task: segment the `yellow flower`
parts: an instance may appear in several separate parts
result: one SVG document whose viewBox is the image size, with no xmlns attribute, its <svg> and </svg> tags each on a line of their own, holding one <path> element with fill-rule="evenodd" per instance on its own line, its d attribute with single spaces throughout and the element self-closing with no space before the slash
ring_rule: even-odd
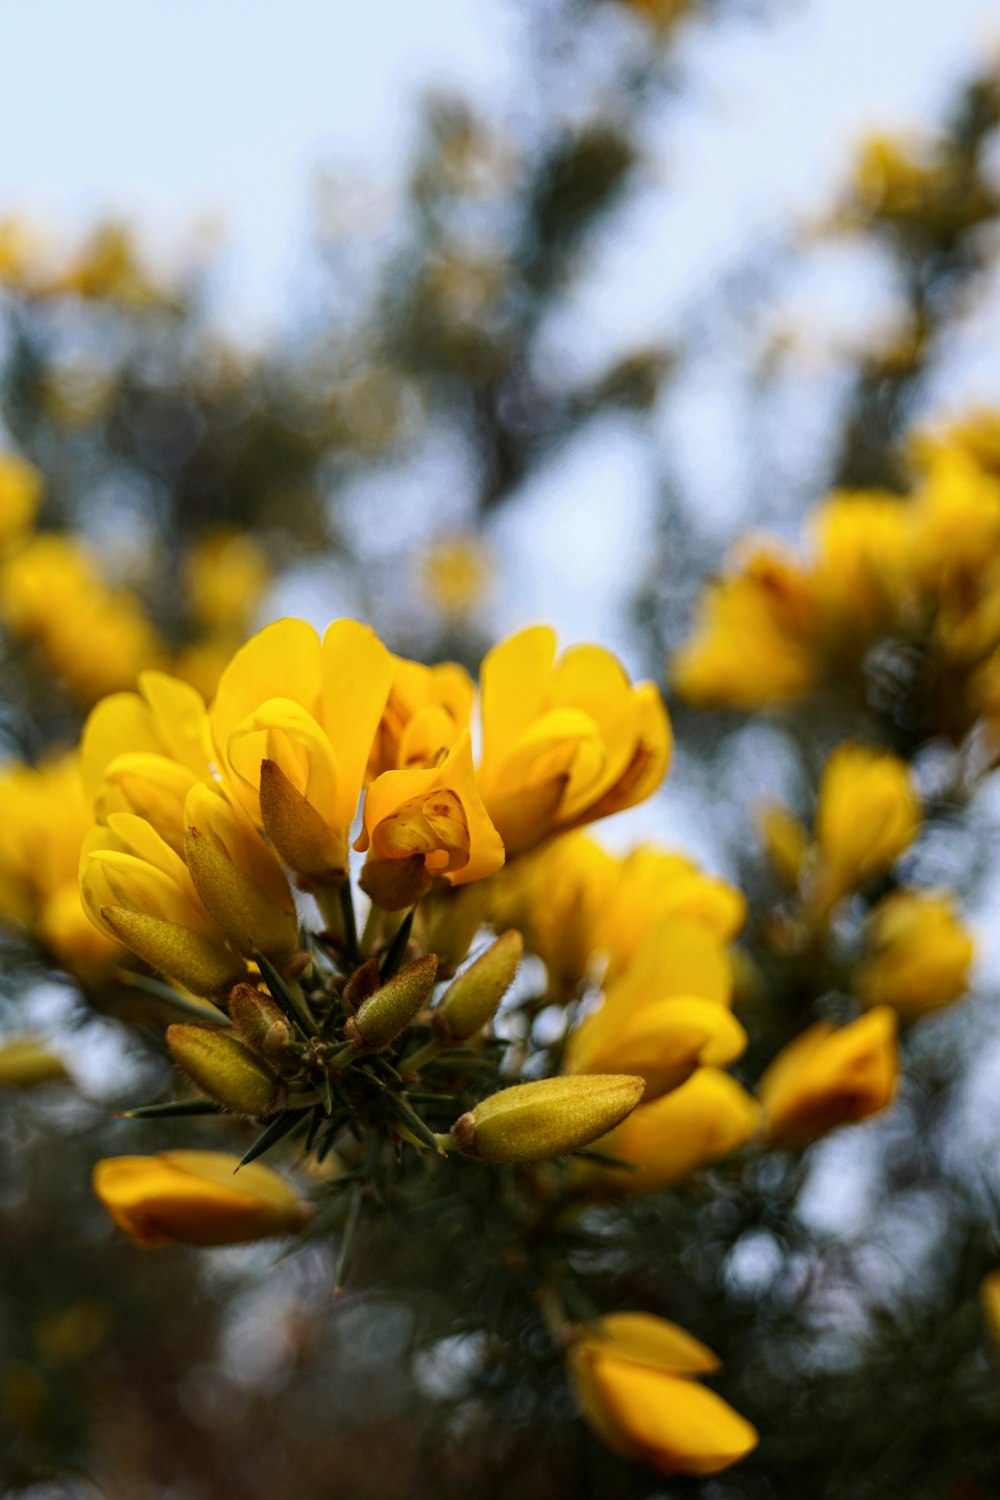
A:
<svg viewBox="0 0 1000 1500">
<path fill-rule="evenodd" d="M 111 813 L 106 826 L 94 827 L 84 840 L 79 871 L 83 901 L 92 921 L 151 965 L 196 994 L 210 996 L 231 986 L 245 973 L 245 963 L 229 948 L 224 931 L 205 907 L 185 863 L 144 819 L 129 813 Z"/>
<path fill-rule="evenodd" d="M 592 969 L 601 950 L 597 934 L 618 875 L 618 862 L 589 836 L 579 831 L 560 836 L 534 854 L 512 863 L 489 887 L 490 917 L 497 927 L 516 926 L 529 937 L 531 949 L 547 965 L 552 999 L 569 998 Z"/>
<path fill-rule="evenodd" d="M 474 684 L 464 668 L 452 662 L 430 667 L 398 657 L 393 657 L 391 686 L 367 774 L 371 780 L 385 771 L 425 768 L 437 765 L 454 746 L 461 734 L 470 724 L 475 693 Z"/>
<path fill-rule="evenodd" d="M 40 504 L 43 488 L 42 477 L 32 465 L 15 453 L 0 451 L 0 552 L 6 551 L 32 528 Z"/>
<path fill-rule="evenodd" d="M 809 580 L 801 568 L 782 553 L 761 548 L 747 559 L 741 570 L 711 584 L 699 601 L 694 632 L 673 656 L 670 673 L 676 692 L 698 706 L 749 709 L 801 699 L 812 689 L 818 674 L 814 640 L 818 624 L 815 601 Z"/>
<path fill-rule="evenodd" d="M 974 940 L 960 918 L 950 895 L 902 891 L 886 897 L 872 912 L 864 957 L 854 980 L 859 998 L 868 1005 L 888 1004 L 905 1017 L 914 1018 L 958 1000 L 965 991 L 974 954 Z"/>
<path fill-rule="evenodd" d="M 820 779 L 815 831 L 821 863 L 816 882 L 816 905 L 825 910 L 842 896 L 891 867 L 917 837 L 921 822 L 920 808 L 909 767 L 899 758 L 861 745 L 843 744 L 828 758 Z"/>
<path fill-rule="evenodd" d="M 760 1126 L 761 1106 L 729 1075 L 710 1067 L 700 1067 L 684 1084 L 651 1103 L 642 1103 L 616 1130 L 595 1144 L 595 1149 L 630 1163 L 634 1169 L 586 1167 L 587 1181 L 597 1183 L 601 1191 L 634 1194 L 655 1192 L 677 1184 L 712 1161 L 736 1151 L 753 1138 Z"/>
<path fill-rule="evenodd" d="M 361 884 L 377 903 L 392 909 L 412 904 L 436 876 L 443 876 L 451 885 L 461 885 L 495 873 L 504 863 L 504 846 L 483 805 L 473 765 L 470 734 L 466 729 L 441 764 L 425 770 L 386 771 L 369 786 L 365 799 L 363 829 L 354 847 L 369 853 Z M 412 886 L 401 866 L 405 864 L 412 878 Z"/>
<path fill-rule="evenodd" d="M 93 1170 L 93 1189 L 118 1227 L 140 1248 L 157 1248 L 181 1244 L 202 1247 L 228 1245 L 301 1232 L 312 1216 L 312 1210 L 278 1174 L 256 1162 L 240 1168 L 239 1157 L 210 1151 L 178 1150 L 151 1156 L 127 1156 L 100 1160 Z"/>
<path fill-rule="evenodd" d="M 784 883 L 793 890 L 799 886 L 805 865 L 809 847 L 808 832 L 801 822 L 783 806 L 775 803 L 767 805 L 758 810 L 757 820 L 769 861 Z"/>
<path fill-rule="evenodd" d="M 535 847 L 554 832 L 582 825 L 641 802 L 656 789 L 666 772 L 671 746 L 669 722 L 657 689 L 651 682 L 632 686 L 615 656 L 596 646 L 575 646 L 556 661 L 556 635 L 549 627 L 529 627 L 487 653 L 481 672 L 483 744 L 480 784 L 487 809 L 503 840 L 509 857 Z"/>
<path fill-rule="evenodd" d="M 1000 1269 L 987 1273 L 980 1285 L 980 1296 L 983 1310 L 988 1328 L 995 1347 L 1000 1353 Z"/>
<path fill-rule="evenodd" d="M 14 764 L 0 772 L 0 920 L 25 927 L 42 940 L 69 970 L 85 976 L 97 972 L 120 954 L 120 946 L 94 930 L 81 905 L 77 874 L 83 841 L 93 822 L 82 781 L 78 755 L 71 753 L 35 768 Z"/>
<path fill-rule="evenodd" d="M 476 606 L 480 604 L 490 587 L 492 571 L 490 560 L 482 543 L 473 534 L 438 538 L 427 551 L 421 561 L 420 580 L 423 592 L 429 604 L 447 620 L 458 622 L 465 620 Z"/>
<path fill-rule="evenodd" d="M 858 492 L 837 491 L 812 513 L 810 526 L 815 557 L 812 579 L 817 600 L 824 617 L 824 629 L 835 638 L 831 648 L 840 647 L 843 636 L 867 638 L 886 627 L 896 614 L 907 585 L 912 546 L 909 502 L 882 491 Z"/>
<path fill-rule="evenodd" d="M 684 1474 L 703 1476 L 719 1472 L 744 1458 L 758 1443 L 757 1431 L 719 1396 L 699 1383 L 696 1377 L 717 1371 L 720 1363 L 712 1352 L 676 1325 L 648 1314 L 624 1313 L 604 1317 L 581 1331 L 571 1347 L 569 1357 L 571 1376 L 586 1419 L 607 1445 L 629 1459 L 649 1465 L 662 1475 Z"/>
<path fill-rule="evenodd" d="M 191 612 L 197 625 L 208 634 L 242 633 L 252 618 L 270 581 L 271 572 L 266 553 L 257 539 L 249 533 L 233 529 L 221 528 L 205 533 L 197 539 L 185 559 L 183 573 Z"/>
<path fill-rule="evenodd" d="M 731 991 L 731 972 L 720 944 L 702 925 L 669 917 L 652 929 L 623 975 L 607 988 L 602 1004 L 574 1029 L 567 1048 L 566 1069 L 572 1073 L 629 1072 L 646 1079 L 646 1102 L 682 1084 L 700 1066 L 722 1066 L 736 1059 L 746 1048 L 747 1036 L 728 1008 Z"/>
<path fill-rule="evenodd" d="M 894 1010 L 880 1005 L 857 1020 L 837 1030 L 830 1021 L 821 1021 L 807 1030 L 784 1049 L 766 1071 L 757 1090 L 765 1114 L 767 1139 L 773 1146 L 802 1147 L 843 1124 L 854 1123 L 888 1108 L 895 1096 L 899 1070 Z"/>
<path fill-rule="evenodd" d="M 210 717 L 222 775 L 257 824 L 264 827 L 282 860 L 308 885 L 320 887 L 341 883 L 347 876 L 350 831 L 392 679 L 391 656 L 370 629 L 350 620 L 339 620 L 328 628 L 322 641 L 305 621 L 286 619 L 264 629 L 237 652 L 222 676 Z"/>
<path fill-rule="evenodd" d="M 741 892 L 717 877 L 706 875 L 690 859 L 649 844 L 636 847 L 621 861 L 615 881 L 595 930 L 595 946 L 609 955 L 609 976 L 617 975 L 625 969 L 654 925 L 673 915 L 703 927 L 723 945 L 734 939 L 746 920 L 746 902 Z"/>
</svg>

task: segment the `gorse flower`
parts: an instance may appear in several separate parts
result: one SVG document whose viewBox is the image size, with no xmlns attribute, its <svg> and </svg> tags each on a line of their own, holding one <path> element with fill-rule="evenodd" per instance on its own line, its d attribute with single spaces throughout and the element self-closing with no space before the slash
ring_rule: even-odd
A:
<svg viewBox="0 0 1000 1500">
<path fill-rule="evenodd" d="M 878 1006 L 859 1019 L 838 1029 L 824 1020 L 807 1029 L 781 1052 L 762 1077 L 757 1090 L 765 1117 L 766 1138 L 773 1146 L 802 1147 L 843 1124 L 857 1122 L 887 1108 L 895 1096 L 899 1072 L 895 1013 L 886 1006 Z"/>
</svg>

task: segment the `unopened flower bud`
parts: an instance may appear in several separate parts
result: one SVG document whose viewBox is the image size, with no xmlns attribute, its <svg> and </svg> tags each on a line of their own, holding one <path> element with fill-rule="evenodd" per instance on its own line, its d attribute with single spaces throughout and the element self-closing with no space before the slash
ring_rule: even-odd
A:
<svg viewBox="0 0 1000 1500">
<path fill-rule="evenodd" d="M 463 1041 L 472 1037 L 491 1020 L 513 980 L 524 951 L 523 937 L 516 929 L 510 929 L 504 933 L 476 960 L 455 979 L 443 996 L 434 1013 L 433 1021 L 435 1032 L 445 1041 Z"/>
<path fill-rule="evenodd" d="M 406 859 L 383 859 L 369 858 L 363 868 L 359 880 L 360 887 L 376 906 L 386 911 L 401 911 L 416 904 L 430 888 L 433 879 L 426 870 L 423 854 L 416 854 Z"/>
<path fill-rule="evenodd" d="M 294 952 L 298 945 L 298 920 L 289 896 L 286 903 L 292 910 L 280 908 L 213 840 L 209 834 L 195 827 L 187 827 L 184 840 L 184 858 L 195 885 L 206 907 L 238 950 L 248 956 L 258 949 L 267 956 L 281 960 Z"/>
<path fill-rule="evenodd" d="M 345 1032 L 347 1039 L 368 1051 L 381 1051 L 390 1045 L 406 1028 L 429 999 L 436 979 L 437 957 L 430 953 L 413 962 L 363 1002 L 356 1015 L 347 1022 Z"/>
<path fill-rule="evenodd" d="M 285 1091 L 284 1087 L 264 1061 L 239 1040 L 220 1031 L 188 1024 L 176 1024 L 167 1029 L 167 1043 L 174 1062 L 205 1095 L 232 1113 L 252 1117 L 268 1116 L 280 1106 Z"/>
<path fill-rule="evenodd" d="M 255 1051 L 270 1057 L 276 1057 L 287 1047 L 292 1038 L 292 1030 L 284 1011 L 272 998 L 247 983 L 235 986 L 229 997 L 229 1014 L 242 1039 Z"/>
<path fill-rule="evenodd" d="M 246 963 L 223 946 L 197 931 L 143 912 L 120 906 L 101 906 L 101 914 L 107 926 L 122 943 L 156 970 L 199 996 L 210 996 L 227 989 L 246 973 Z"/>
<path fill-rule="evenodd" d="M 644 1079 L 628 1075 L 588 1075 L 552 1078 L 513 1086 L 486 1099 L 456 1121 L 451 1133 L 458 1150 L 485 1162 L 498 1163 L 540 1161 L 586 1147 L 620 1123 L 642 1099 Z"/>
</svg>

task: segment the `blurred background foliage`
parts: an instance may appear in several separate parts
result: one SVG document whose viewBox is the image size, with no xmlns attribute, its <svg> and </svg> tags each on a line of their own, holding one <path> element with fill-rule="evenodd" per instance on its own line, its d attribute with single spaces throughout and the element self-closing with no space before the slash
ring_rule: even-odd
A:
<svg viewBox="0 0 1000 1500">
<path fill-rule="evenodd" d="M 998 249 L 1000 82 L 988 60 L 920 139 L 872 137 L 844 167 L 843 193 L 818 220 L 777 226 L 767 245 L 738 245 L 729 274 L 676 327 L 587 374 L 559 351 L 573 336 L 573 298 L 602 242 L 626 230 L 637 196 L 670 194 L 648 160 L 648 121 L 684 102 L 673 50 L 679 29 L 746 24 L 754 9 L 729 2 L 566 3 L 526 8 L 522 117 L 498 121 L 458 94 L 428 98 L 417 120 L 406 192 L 375 230 L 335 178 L 322 185 L 298 319 L 252 353 L 212 323 L 210 263 L 164 279 L 127 223 L 103 223 L 76 246 L 39 241 L 12 206 L 0 229 L 0 408 L 5 442 L 45 477 L 36 535 L 0 562 L 0 728 L 5 756 L 37 764 L 74 743 L 88 706 L 150 664 L 169 665 L 208 694 L 233 647 L 255 624 L 285 610 L 369 619 L 396 652 L 477 664 L 492 635 L 491 600 L 514 588 L 497 518 L 575 437 L 614 416 L 641 434 L 656 498 L 654 531 L 627 598 L 629 668 L 658 680 L 688 626 L 700 581 L 723 566 L 721 535 L 763 522 L 794 532 L 809 502 L 839 486 L 908 488 L 912 430 L 932 416 L 953 341 L 989 293 Z M 114 1111 L 155 1095 L 167 1076 L 156 998 L 63 972 L 46 949 L 13 928 L 2 936 L 4 1030 L 49 1035 L 72 1077 L 0 1093 L 0 1468 L 7 1494 L 83 1500 L 132 1497 L 468 1495 L 782 1497 L 985 1500 L 1000 1493 L 1000 1382 L 975 1294 L 1000 1255 L 995 985 L 908 1036 L 905 1086 L 891 1115 L 811 1149 L 729 1164 L 588 1226 L 579 1269 L 608 1307 L 641 1306 L 677 1319 L 723 1355 L 726 1395 L 764 1434 L 758 1454 L 716 1480 L 659 1480 L 612 1457 L 575 1422 L 558 1357 L 549 1350 L 514 1246 L 495 1243 L 494 1178 L 480 1172 L 461 1199 L 371 1221 L 341 1301 L 332 1301 L 335 1247 L 313 1242 L 279 1262 L 267 1247 L 143 1256 L 114 1235 L 86 1182 L 99 1155 L 220 1142 L 216 1124 L 115 1121 Z M 846 679 L 767 723 L 671 703 L 679 755 L 665 792 L 751 902 L 741 970 L 757 1048 L 739 1075 L 749 1083 L 817 1001 L 836 1012 L 837 977 L 775 955 L 769 929 L 784 898 L 746 811 L 757 797 L 779 795 L 808 816 L 822 759 L 839 738 L 863 737 L 915 755 L 933 791 L 938 748 L 906 722 L 906 690 L 874 692 Z M 847 243 L 877 257 L 892 286 L 891 316 L 836 348 L 833 398 L 816 399 L 825 426 L 808 453 L 783 450 L 786 407 L 797 387 L 812 392 L 813 330 L 790 322 L 785 295 L 805 266 Z M 745 485 L 719 523 L 675 465 L 662 414 L 704 346 L 737 348 L 744 364 L 735 420 L 752 433 Z M 941 785 L 910 874 L 989 909 L 997 819 L 988 794 Z M 566 487 L 558 512 L 569 555 L 595 514 Z M 600 505 L 601 545 L 616 552 L 616 495 Z M 109 642 L 95 678 L 93 639 Z"/>
</svg>

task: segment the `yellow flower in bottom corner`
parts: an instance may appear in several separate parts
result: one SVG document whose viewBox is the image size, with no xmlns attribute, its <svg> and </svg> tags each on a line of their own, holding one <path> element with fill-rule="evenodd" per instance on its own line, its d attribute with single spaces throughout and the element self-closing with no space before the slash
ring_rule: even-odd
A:
<svg viewBox="0 0 1000 1500">
<path fill-rule="evenodd" d="M 887 1006 L 880 1006 L 838 1030 L 829 1020 L 815 1024 L 784 1048 L 762 1077 L 757 1092 L 764 1111 L 766 1139 L 772 1147 L 803 1147 L 841 1125 L 857 1122 L 888 1107 L 895 1096 L 899 1071 L 895 1012 Z"/>
<path fill-rule="evenodd" d="M 586 1419 L 608 1447 L 630 1459 L 647 1464 L 663 1475 L 712 1475 L 734 1464 L 751 1452 L 758 1442 L 757 1430 L 719 1396 L 699 1383 L 696 1377 L 717 1371 L 720 1363 L 712 1351 L 672 1322 L 643 1313 L 619 1313 L 603 1318 L 583 1329 L 569 1350 L 571 1378 Z"/>
<path fill-rule="evenodd" d="M 227 1245 L 301 1232 L 312 1217 L 311 1208 L 280 1175 L 256 1162 L 240 1168 L 238 1156 L 211 1151 L 179 1150 L 152 1156 L 125 1156 L 98 1161 L 92 1175 L 92 1187 L 118 1227 L 140 1248 L 159 1248 L 174 1245 L 205 1247 Z"/>
</svg>

